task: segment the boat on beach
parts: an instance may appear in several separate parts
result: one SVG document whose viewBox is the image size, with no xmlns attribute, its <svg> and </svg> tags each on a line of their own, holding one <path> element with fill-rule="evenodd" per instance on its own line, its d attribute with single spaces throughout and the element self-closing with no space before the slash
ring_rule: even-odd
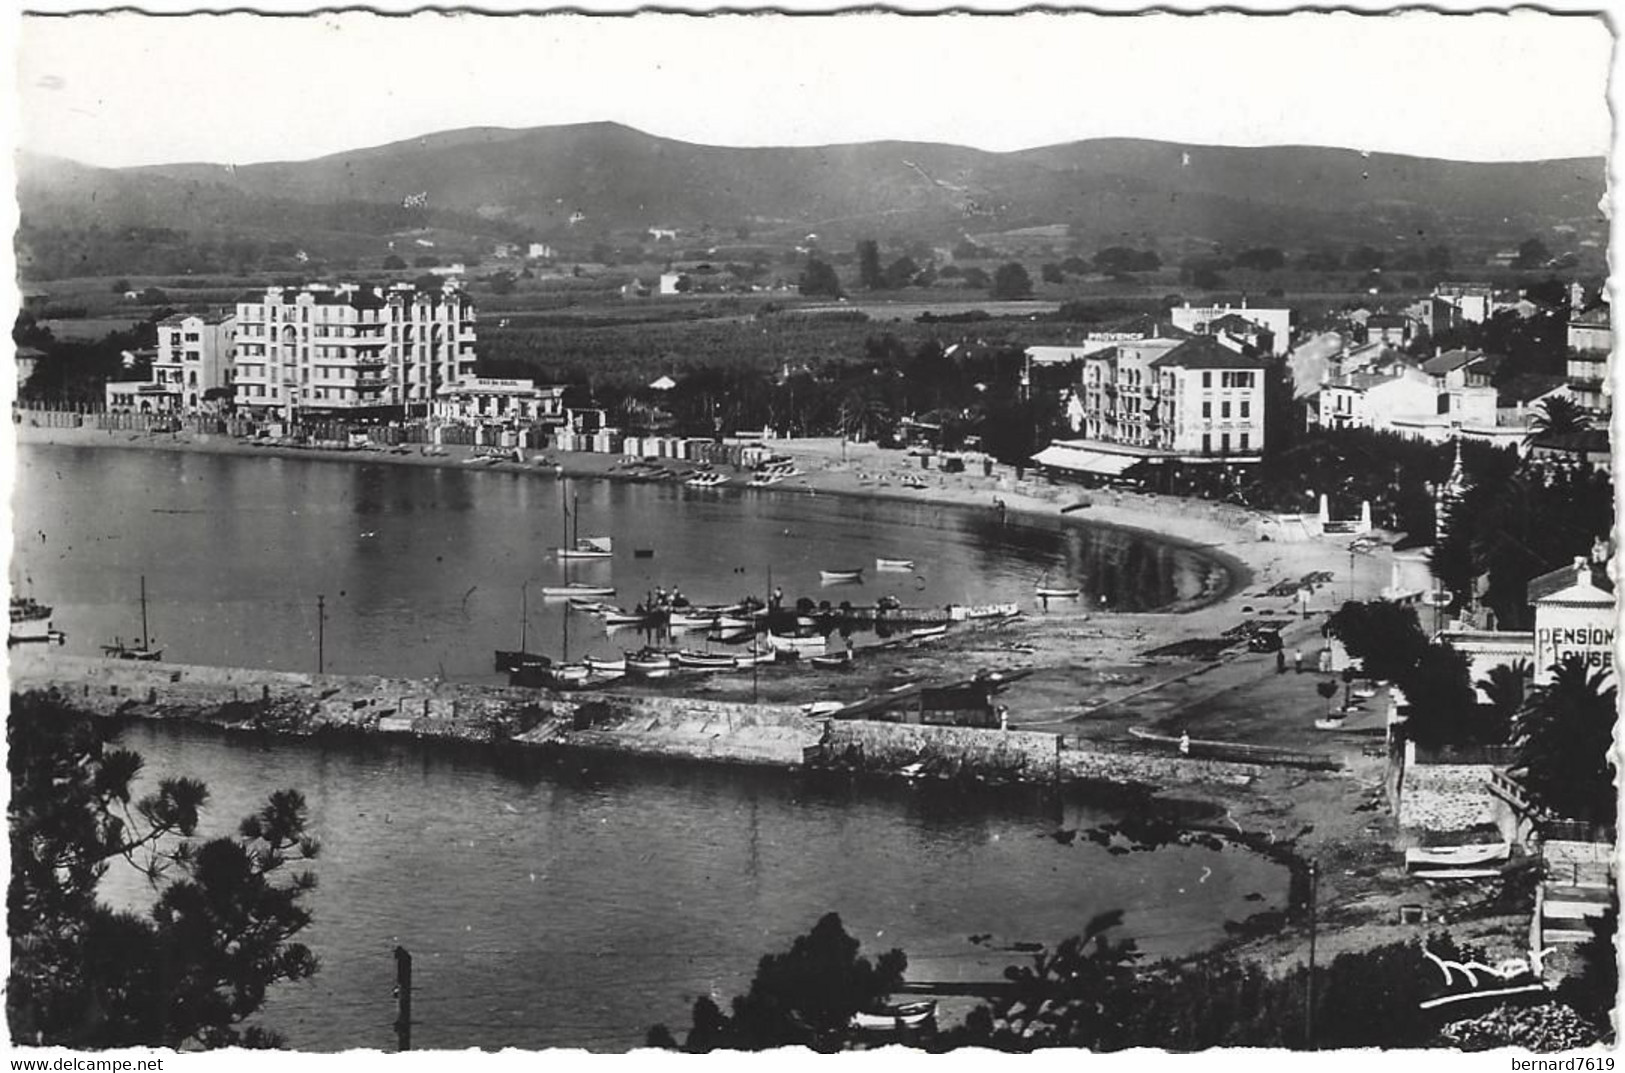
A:
<svg viewBox="0 0 1625 1073">
<path fill-rule="evenodd" d="M 738 666 L 734 656 L 726 654 L 718 654 L 689 650 L 682 650 L 674 657 L 678 668 L 693 670 L 732 670 Z"/>
<path fill-rule="evenodd" d="M 639 652 L 625 657 L 626 670 L 633 675 L 649 678 L 656 678 L 668 676 L 675 666 L 672 654 L 657 649 L 645 648 Z"/>
<path fill-rule="evenodd" d="M 917 628 L 910 631 L 908 636 L 915 640 L 925 640 L 944 636 L 948 630 L 947 624 L 939 624 L 934 626 Z"/>
<path fill-rule="evenodd" d="M 836 652 L 810 656 L 810 662 L 813 666 L 823 669 L 830 669 L 843 667 L 852 664 L 856 658 L 852 649 L 846 649 Z"/>
<path fill-rule="evenodd" d="M 912 571 L 915 567 L 914 560 L 906 559 L 878 558 L 875 561 L 876 569 L 880 571 L 888 571 L 903 572 Z"/>
<path fill-rule="evenodd" d="M 686 486 L 697 488 L 714 488 L 726 484 L 728 479 L 725 475 L 717 472 L 702 472 L 690 478 L 684 482 Z"/>
</svg>

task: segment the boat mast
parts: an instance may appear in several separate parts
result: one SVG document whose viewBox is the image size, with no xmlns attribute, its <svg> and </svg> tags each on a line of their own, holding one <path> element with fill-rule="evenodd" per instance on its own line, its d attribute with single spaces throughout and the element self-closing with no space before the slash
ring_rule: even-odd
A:
<svg viewBox="0 0 1625 1073">
<path fill-rule="evenodd" d="M 522 584 L 521 592 L 522 598 L 521 631 L 521 644 L 520 653 L 525 653 L 527 649 L 528 605 L 527 598 L 528 578 Z"/>
<path fill-rule="evenodd" d="M 147 603 L 144 574 L 140 576 L 140 601 L 142 620 L 142 634 L 141 647 L 144 651 L 149 647 Z"/>
</svg>

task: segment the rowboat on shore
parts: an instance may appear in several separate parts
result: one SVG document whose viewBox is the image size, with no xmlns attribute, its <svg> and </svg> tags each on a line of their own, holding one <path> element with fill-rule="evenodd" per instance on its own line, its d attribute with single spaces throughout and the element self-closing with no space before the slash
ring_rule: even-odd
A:
<svg viewBox="0 0 1625 1073">
<path fill-rule="evenodd" d="M 855 658 L 854 653 L 850 648 L 837 652 L 818 655 L 813 655 L 810 659 L 811 665 L 823 669 L 830 669 L 843 667 L 852 664 Z"/>
<path fill-rule="evenodd" d="M 910 631 L 909 638 L 917 640 L 924 640 L 944 636 L 948 630 L 947 624 L 939 624 L 934 626 L 918 628 Z"/>
<path fill-rule="evenodd" d="M 904 572 L 911 571 L 916 567 L 913 560 L 901 559 L 877 558 L 875 561 L 876 569 L 880 571 L 891 571 Z"/>
<path fill-rule="evenodd" d="M 678 668 L 694 670 L 732 670 L 738 666 L 732 655 L 683 650 L 677 653 L 675 660 Z"/>
</svg>

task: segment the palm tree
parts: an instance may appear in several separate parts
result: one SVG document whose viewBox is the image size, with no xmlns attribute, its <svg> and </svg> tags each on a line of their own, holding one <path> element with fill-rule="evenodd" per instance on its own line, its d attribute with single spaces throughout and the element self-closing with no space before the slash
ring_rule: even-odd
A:
<svg viewBox="0 0 1625 1073">
<path fill-rule="evenodd" d="M 1510 665 L 1504 664 L 1491 668 L 1485 677 L 1476 681 L 1475 685 L 1488 699 L 1498 726 L 1510 728 L 1513 720 L 1523 705 L 1531 672 L 1530 664 L 1524 660 L 1518 660 Z"/>
<path fill-rule="evenodd" d="M 1563 435 L 1588 429 L 1591 425 L 1591 419 L 1573 400 L 1565 396 L 1551 396 L 1541 401 L 1533 416 L 1525 441 L 1526 445 L 1540 439 Z"/>
<path fill-rule="evenodd" d="M 1616 716 L 1616 688 L 1605 684 L 1606 671 L 1588 673 L 1589 667 L 1579 656 L 1571 656 L 1556 665 L 1553 680 L 1533 690 L 1517 714 L 1512 738 L 1515 760 L 1512 769 L 1534 801 L 1562 817 L 1608 825 L 1614 822 L 1617 799 L 1610 759 Z"/>
</svg>

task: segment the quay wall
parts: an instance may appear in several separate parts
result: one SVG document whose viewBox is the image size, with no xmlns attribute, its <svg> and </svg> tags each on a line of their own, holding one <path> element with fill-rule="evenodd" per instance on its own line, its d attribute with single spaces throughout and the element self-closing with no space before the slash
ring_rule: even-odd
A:
<svg viewBox="0 0 1625 1073">
<path fill-rule="evenodd" d="M 857 721 L 832 721 L 820 742 L 825 763 L 893 771 L 919 763 L 925 775 L 951 775 L 968 770 L 987 777 L 1027 782 L 1088 781 L 1141 784 L 1154 787 L 1203 782 L 1246 783 L 1263 772 L 1259 765 L 1159 753 L 1079 741 L 1043 732 Z"/>
<path fill-rule="evenodd" d="M 1261 773 L 1258 765 L 1169 754 L 1128 746 L 1082 742 L 1042 732 L 811 718 L 795 706 L 736 703 L 681 696 L 638 696 L 589 692 L 558 695 L 546 691 L 427 680 L 329 675 L 63 656 L 14 662 L 12 690 L 56 690 L 75 708 L 95 714 L 179 719 L 300 736 L 337 730 L 536 746 L 544 744 L 679 759 L 789 767 L 807 762 L 810 751 L 822 765 L 890 773 L 919 763 L 927 776 L 973 774 L 998 781 L 1041 782 L 1085 780 L 1153 786 L 1213 782 L 1244 784 Z"/>
</svg>

